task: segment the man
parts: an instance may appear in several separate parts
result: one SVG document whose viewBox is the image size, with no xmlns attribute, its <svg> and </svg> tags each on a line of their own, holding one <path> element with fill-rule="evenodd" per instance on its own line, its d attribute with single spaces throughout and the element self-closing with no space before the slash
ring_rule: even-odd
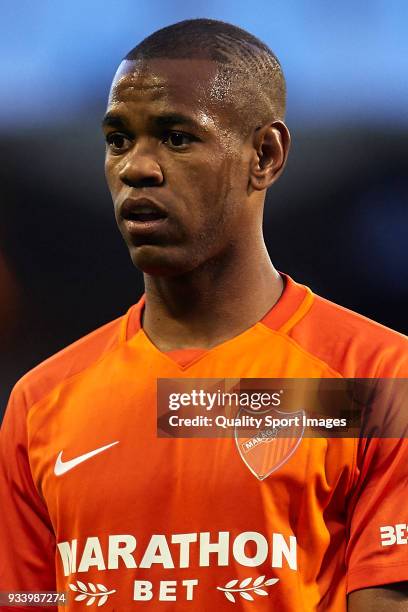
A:
<svg viewBox="0 0 408 612">
<path fill-rule="evenodd" d="M 304 439 L 281 459 L 256 469 L 244 459 L 233 438 L 180 439 L 156 437 L 156 386 L 158 378 L 287 378 L 404 377 L 408 374 L 407 341 L 403 336 L 325 300 L 274 269 L 261 236 L 264 195 L 284 169 L 290 138 L 284 120 L 285 84 L 278 60 L 262 42 L 240 29 L 221 22 L 200 19 L 179 23 L 152 34 L 128 54 L 115 75 L 103 124 L 106 137 L 106 175 L 114 203 L 116 219 L 134 263 L 144 274 L 146 295 L 122 317 L 73 344 L 26 375 L 14 388 L 2 430 L 2 520 L 1 591 L 69 591 L 69 611 L 102 606 L 110 610 L 330 610 L 408 610 L 404 581 L 408 580 L 404 495 L 408 472 L 404 440 Z"/>
</svg>

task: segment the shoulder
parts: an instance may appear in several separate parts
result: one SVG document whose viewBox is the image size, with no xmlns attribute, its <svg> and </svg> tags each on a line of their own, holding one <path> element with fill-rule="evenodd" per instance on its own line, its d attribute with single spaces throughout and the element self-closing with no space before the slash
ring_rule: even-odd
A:
<svg viewBox="0 0 408 612">
<path fill-rule="evenodd" d="M 330 301 L 313 293 L 311 305 L 304 317 L 290 330 L 290 336 L 304 348 L 326 362 L 343 376 L 348 377 L 373 377 L 408 376 L 408 338 L 404 335 L 366 317 Z"/>
<path fill-rule="evenodd" d="M 132 306 L 126 314 L 102 326 L 81 338 L 42 362 L 23 376 L 14 387 L 12 396 L 24 400 L 24 404 L 29 407 L 38 402 L 62 382 L 82 372 L 97 362 L 115 351 L 120 345 L 126 341 L 126 331 L 129 319 L 136 306 Z"/>
</svg>

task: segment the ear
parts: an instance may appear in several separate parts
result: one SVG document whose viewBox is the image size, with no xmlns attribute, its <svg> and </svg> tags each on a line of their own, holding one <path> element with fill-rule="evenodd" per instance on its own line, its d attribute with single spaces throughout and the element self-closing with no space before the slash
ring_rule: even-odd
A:
<svg viewBox="0 0 408 612">
<path fill-rule="evenodd" d="M 288 154 L 290 145 L 290 134 L 286 125 L 281 121 L 276 121 L 270 124 L 267 124 L 255 130 L 253 138 L 253 159 L 251 163 L 249 181 L 249 187 L 256 191 L 265 190 L 275 182 L 282 172 L 284 168 Z"/>
</svg>

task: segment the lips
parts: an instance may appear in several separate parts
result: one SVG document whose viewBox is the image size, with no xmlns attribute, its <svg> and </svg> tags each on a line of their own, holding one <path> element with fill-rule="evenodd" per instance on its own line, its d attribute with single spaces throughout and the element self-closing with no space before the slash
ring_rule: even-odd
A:
<svg viewBox="0 0 408 612">
<path fill-rule="evenodd" d="M 123 225 L 127 232 L 137 244 L 142 244 L 146 240 L 158 239 L 166 230 L 169 221 L 167 213 L 163 206 L 148 198 L 127 198 L 119 208 L 119 212 Z"/>
<path fill-rule="evenodd" d="M 149 198 L 144 198 L 132 199 L 130 198 L 125 200 L 120 208 L 120 216 L 126 221 L 141 223 L 146 223 L 163 220 L 168 216 L 164 208 Z"/>
</svg>

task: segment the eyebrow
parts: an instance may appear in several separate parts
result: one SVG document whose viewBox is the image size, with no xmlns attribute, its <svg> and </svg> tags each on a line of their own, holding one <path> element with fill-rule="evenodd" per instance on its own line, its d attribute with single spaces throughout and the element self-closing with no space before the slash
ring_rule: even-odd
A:
<svg viewBox="0 0 408 612">
<path fill-rule="evenodd" d="M 161 128 L 167 128 L 173 125 L 182 125 L 206 132 L 207 130 L 204 126 L 197 122 L 189 116 L 179 113 L 168 113 L 160 115 L 153 116 L 150 121 L 154 126 Z M 117 113 L 110 111 L 112 112 L 107 112 L 102 122 L 102 127 L 110 127 L 120 129 L 127 128 L 127 122 L 125 118 Z"/>
<path fill-rule="evenodd" d="M 102 127 L 107 127 L 122 128 L 126 127 L 126 123 L 123 118 L 119 115 L 115 113 L 111 112 L 107 112 L 104 117 L 102 121 Z"/>
</svg>

